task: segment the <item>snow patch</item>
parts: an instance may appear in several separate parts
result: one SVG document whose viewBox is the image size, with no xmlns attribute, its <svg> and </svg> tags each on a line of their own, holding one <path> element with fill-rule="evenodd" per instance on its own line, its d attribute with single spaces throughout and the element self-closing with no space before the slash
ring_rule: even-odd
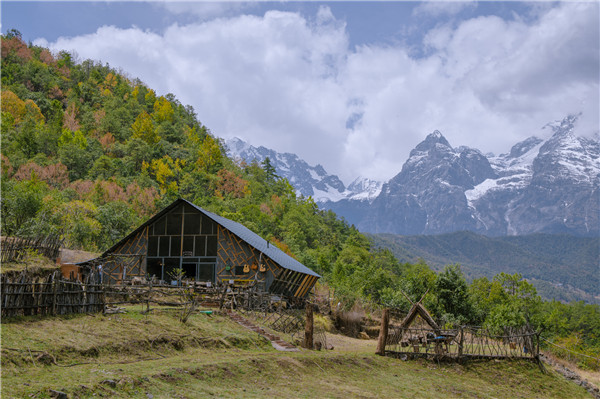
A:
<svg viewBox="0 0 600 399">
<path fill-rule="evenodd" d="M 470 190 L 465 191 L 465 196 L 467 199 L 469 206 L 473 207 L 472 203 L 486 194 L 488 191 L 498 187 L 497 180 L 495 179 L 487 179 L 481 183 Z"/>
</svg>

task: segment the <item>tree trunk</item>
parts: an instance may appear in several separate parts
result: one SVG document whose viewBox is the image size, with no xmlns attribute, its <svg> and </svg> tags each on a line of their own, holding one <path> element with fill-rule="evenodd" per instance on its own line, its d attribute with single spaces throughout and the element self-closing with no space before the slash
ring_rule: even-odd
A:
<svg viewBox="0 0 600 399">
<path fill-rule="evenodd" d="M 389 315 L 389 309 L 384 309 L 383 311 L 380 330 L 377 347 L 376 354 L 383 356 L 385 355 L 385 348 L 387 340 L 388 335 Z"/>
<path fill-rule="evenodd" d="M 304 343 L 304 347 L 308 349 L 313 349 L 314 345 L 313 340 L 313 305 L 307 302 L 306 307 L 306 317 L 305 330 Z"/>
</svg>

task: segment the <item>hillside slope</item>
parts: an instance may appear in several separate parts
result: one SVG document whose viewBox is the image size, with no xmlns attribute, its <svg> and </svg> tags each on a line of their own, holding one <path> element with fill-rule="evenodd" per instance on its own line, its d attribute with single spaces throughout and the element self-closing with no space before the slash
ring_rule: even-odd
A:
<svg viewBox="0 0 600 399">
<path fill-rule="evenodd" d="M 439 235 L 417 236 L 405 236 L 389 234 L 370 235 L 377 246 L 389 248 L 401 262 L 414 262 L 421 258 L 438 270 L 449 264 L 460 263 L 466 276 L 471 279 L 483 276 L 491 277 L 498 273 L 503 272 L 511 274 L 518 273 L 533 281 L 543 297 L 569 301 L 582 299 L 591 302 L 600 302 L 600 278 L 598 271 L 600 246 L 597 238 L 562 235 L 537 234 L 525 236 L 489 237 L 469 232 L 459 232 Z"/>
<path fill-rule="evenodd" d="M 277 352 L 264 340 L 233 322 L 224 314 L 194 314 L 186 324 L 181 324 L 173 312 L 156 310 L 151 314 L 145 315 L 131 308 L 125 315 L 83 315 L 64 318 L 28 319 L 1 324 L 3 341 L 2 398 L 51 397 L 51 390 L 62 392 L 74 398 L 101 397 L 187 398 L 208 397 L 275 397 L 283 398 L 316 397 L 346 398 L 350 397 L 381 398 L 413 397 L 418 398 L 461 397 L 500 398 L 586 398 L 588 394 L 583 388 L 551 371 L 544 375 L 534 363 L 513 361 L 472 363 L 463 365 L 401 360 L 374 355 L 375 340 L 367 341 L 353 340 L 352 351 L 333 350 L 327 351 Z"/>
</svg>

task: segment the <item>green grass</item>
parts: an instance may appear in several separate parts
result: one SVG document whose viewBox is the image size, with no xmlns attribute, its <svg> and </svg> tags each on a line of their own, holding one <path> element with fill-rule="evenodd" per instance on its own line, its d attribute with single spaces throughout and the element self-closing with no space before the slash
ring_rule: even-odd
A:
<svg viewBox="0 0 600 399">
<path fill-rule="evenodd" d="M 250 398 L 267 397 L 290 398 L 431 398 L 450 397 L 475 398 L 586 398 L 586 391 L 552 372 L 543 375 L 535 364 L 521 361 L 479 362 L 463 365 L 416 361 L 403 361 L 374 355 L 375 341 L 360 341 L 338 336 L 330 336 L 336 347 L 333 351 L 277 352 L 266 340 L 234 323 L 225 315 L 193 315 L 187 324 L 180 324 L 176 311 L 156 311 L 147 316 L 140 313 L 141 308 L 130 308 L 128 314 L 61 317 L 50 317 L 42 319 L 25 318 L 2 324 L 2 398 L 49 397 L 49 389 L 64 391 L 72 397 L 146 397 L 149 393 L 155 398 L 238 397 Z"/>
</svg>

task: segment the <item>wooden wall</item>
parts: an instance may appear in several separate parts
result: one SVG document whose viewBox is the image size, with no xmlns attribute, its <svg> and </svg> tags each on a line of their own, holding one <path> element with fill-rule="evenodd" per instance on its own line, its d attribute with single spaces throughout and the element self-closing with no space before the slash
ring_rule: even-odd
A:
<svg viewBox="0 0 600 399">
<path fill-rule="evenodd" d="M 269 258 L 229 231 L 223 227 L 219 225 L 218 230 L 217 275 L 217 281 L 226 281 L 233 280 L 237 283 L 249 283 L 256 281 L 265 285 L 266 290 L 282 268 Z M 260 269 L 261 263 L 264 267 L 265 271 L 261 273 Z M 239 271 L 247 266 L 247 272 Z"/>
<path fill-rule="evenodd" d="M 217 281 L 225 281 L 232 280 L 237 283 L 250 283 L 254 281 L 265 283 L 265 289 L 277 294 L 301 298 L 305 297 L 314 286 L 318 277 L 285 269 L 281 267 L 271 259 L 242 240 L 221 226 L 219 226 L 218 235 Z M 241 268 L 247 265 L 248 272 L 236 274 L 236 268 Z M 265 272 L 260 271 L 261 262 L 265 267 Z"/>
<path fill-rule="evenodd" d="M 136 235 L 123 243 L 111 254 L 109 254 L 103 266 L 103 282 L 111 284 L 121 283 L 122 279 L 125 271 L 125 278 L 129 279 L 136 276 L 145 277 L 146 273 L 146 262 L 148 238 L 148 226 L 146 226 Z"/>
</svg>

